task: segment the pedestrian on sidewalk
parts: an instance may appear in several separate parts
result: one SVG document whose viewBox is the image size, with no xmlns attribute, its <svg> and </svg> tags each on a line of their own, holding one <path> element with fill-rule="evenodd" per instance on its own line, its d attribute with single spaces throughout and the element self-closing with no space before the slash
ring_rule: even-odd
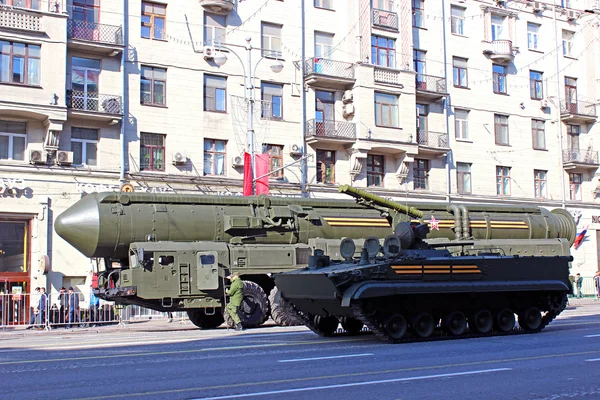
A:
<svg viewBox="0 0 600 400">
<path fill-rule="evenodd" d="M 582 291 L 583 277 L 581 277 L 580 273 L 577 273 L 576 276 L 577 297 L 578 298 L 582 298 Z"/>
<path fill-rule="evenodd" d="M 29 326 L 25 329 L 33 329 L 35 325 L 36 319 L 39 313 L 39 307 L 38 309 L 39 302 L 41 298 L 40 291 L 40 287 L 36 287 L 33 293 L 31 293 L 30 298 L 30 317 Z"/>
<path fill-rule="evenodd" d="M 596 299 L 599 300 L 600 300 L 600 271 L 597 271 L 595 275 L 594 280 L 596 291 Z"/>
</svg>

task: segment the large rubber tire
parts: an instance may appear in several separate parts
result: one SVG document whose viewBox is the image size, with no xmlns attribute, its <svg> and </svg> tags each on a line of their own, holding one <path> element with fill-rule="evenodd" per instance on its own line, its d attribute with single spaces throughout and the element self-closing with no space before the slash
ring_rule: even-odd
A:
<svg viewBox="0 0 600 400">
<path fill-rule="evenodd" d="M 256 283 L 249 281 L 243 281 L 244 285 L 243 293 L 245 294 L 239 310 L 239 315 L 243 328 L 250 328 L 257 327 L 260 325 L 266 320 L 265 315 L 268 319 L 269 307 L 268 298 L 261 287 Z M 225 312 L 225 321 L 228 327 L 234 327 L 233 319 Z"/>
<path fill-rule="evenodd" d="M 205 309 L 200 309 L 196 310 L 188 310 L 187 313 L 190 321 L 196 326 L 201 329 L 214 329 L 223 324 L 224 320 L 223 315 L 220 309 L 215 311 L 215 313 L 211 315 L 205 313 Z"/>
<path fill-rule="evenodd" d="M 301 323 L 295 312 L 287 300 L 281 297 L 281 293 L 276 286 L 271 291 L 269 295 L 270 311 L 271 317 L 278 326 L 294 326 L 301 325 Z"/>
</svg>

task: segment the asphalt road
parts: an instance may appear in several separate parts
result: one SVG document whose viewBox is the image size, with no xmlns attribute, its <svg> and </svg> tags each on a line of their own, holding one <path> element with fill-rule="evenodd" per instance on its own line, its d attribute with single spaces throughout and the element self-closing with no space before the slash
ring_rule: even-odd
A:
<svg viewBox="0 0 600 400">
<path fill-rule="evenodd" d="M 134 330 L 102 329 L 85 332 L 30 332 L 0 336 L 0 399 L 253 399 L 462 399 L 600 399 L 600 302 L 568 310 L 539 334 L 392 345 L 379 342 L 372 334 L 353 337 L 321 338 L 303 327 L 254 329 L 240 333 L 225 330 L 199 331 L 158 320 Z M 164 331 L 167 324 L 175 330 Z"/>
</svg>

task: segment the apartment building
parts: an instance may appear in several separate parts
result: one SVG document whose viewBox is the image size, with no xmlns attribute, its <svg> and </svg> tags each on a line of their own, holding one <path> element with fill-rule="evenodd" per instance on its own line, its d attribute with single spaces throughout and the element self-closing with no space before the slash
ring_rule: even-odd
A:
<svg viewBox="0 0 600 400">
<path fill-rule="evenodd" d="M 598 268 L 596 198 L 598 154 L 593 145 L 597 119 L 598 27 L 595 15 L 583 12 L 588 6 L 525 1 L 427 0 L 360 0 L 351 3 L 333 0 L 280 1 L 200 0 L 194 2 L 118 0 L 6 0 L 0 10 L 0 40 L 2 47 L 0 94 L 0 167 L 3 186 L 0 201 L 0 239 L 9 244 L 0 259 L 0 291 L 33 287 L 47 280 L 52 288 L 73 284 L 85 292 L 91 263 L 52 232 L 53 219 L 85 194 L 98 191 L 117 191 L 127 182 L 137 191 L 241 195 L 244 155 L 251 137 L 256 154 L 269 154 L 270 193 L 277 196 L 337 197 L 338 184 L 350 184 L 389 198 L 446 202 L 536 204 L 550 208 L 565 207 L 579 218 L 579 228 L 589 225 L 587 241 L 576 251 L 575 271 L 588 274 Z M 302 58 L 302 31 L 306 49 Z"/>
</svg>

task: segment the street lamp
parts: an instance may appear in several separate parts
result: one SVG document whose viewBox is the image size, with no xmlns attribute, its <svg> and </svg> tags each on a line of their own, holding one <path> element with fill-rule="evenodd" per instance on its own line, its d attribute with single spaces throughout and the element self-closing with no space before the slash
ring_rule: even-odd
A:
<svg viewBox="0 0 600 400">
<path fill-rule="evenodd" d="M 254 109 L 254 78 L 258 65 L 266 56 L 262 56 L 254 66 L 254 71 L 252 68 L 252 58 L 251 56 L 253 48 L 251 44 L 251 37 L 247 37 L 245 47 L 247 54 L 246 65 L 237 53 L 226 46 L 239 47 L 243 46 L 227 44 L 227 46 L 219 45 L 218 48 L 222 48 L 228 50 L 238 58 L 242 64 L 244 70 L 244 74 L 246 82 L 246 98 L 248 102 L 247 129 L 247 144 L 248 150 L 251 156 L 251 177 L 252 195 L 255 195 L 255 182 L 256 172 L 254 142 L 254 121 L 253 117 Z M 220 51 L 213 61 L 219 66 L 224 66 L 228 59 L 226 53 Z M 284 66 L 279 60 L 275 60 L 270 67 L 271 71 L 275 73 L 279 73 L 283 70 Z"/>
</svg>

